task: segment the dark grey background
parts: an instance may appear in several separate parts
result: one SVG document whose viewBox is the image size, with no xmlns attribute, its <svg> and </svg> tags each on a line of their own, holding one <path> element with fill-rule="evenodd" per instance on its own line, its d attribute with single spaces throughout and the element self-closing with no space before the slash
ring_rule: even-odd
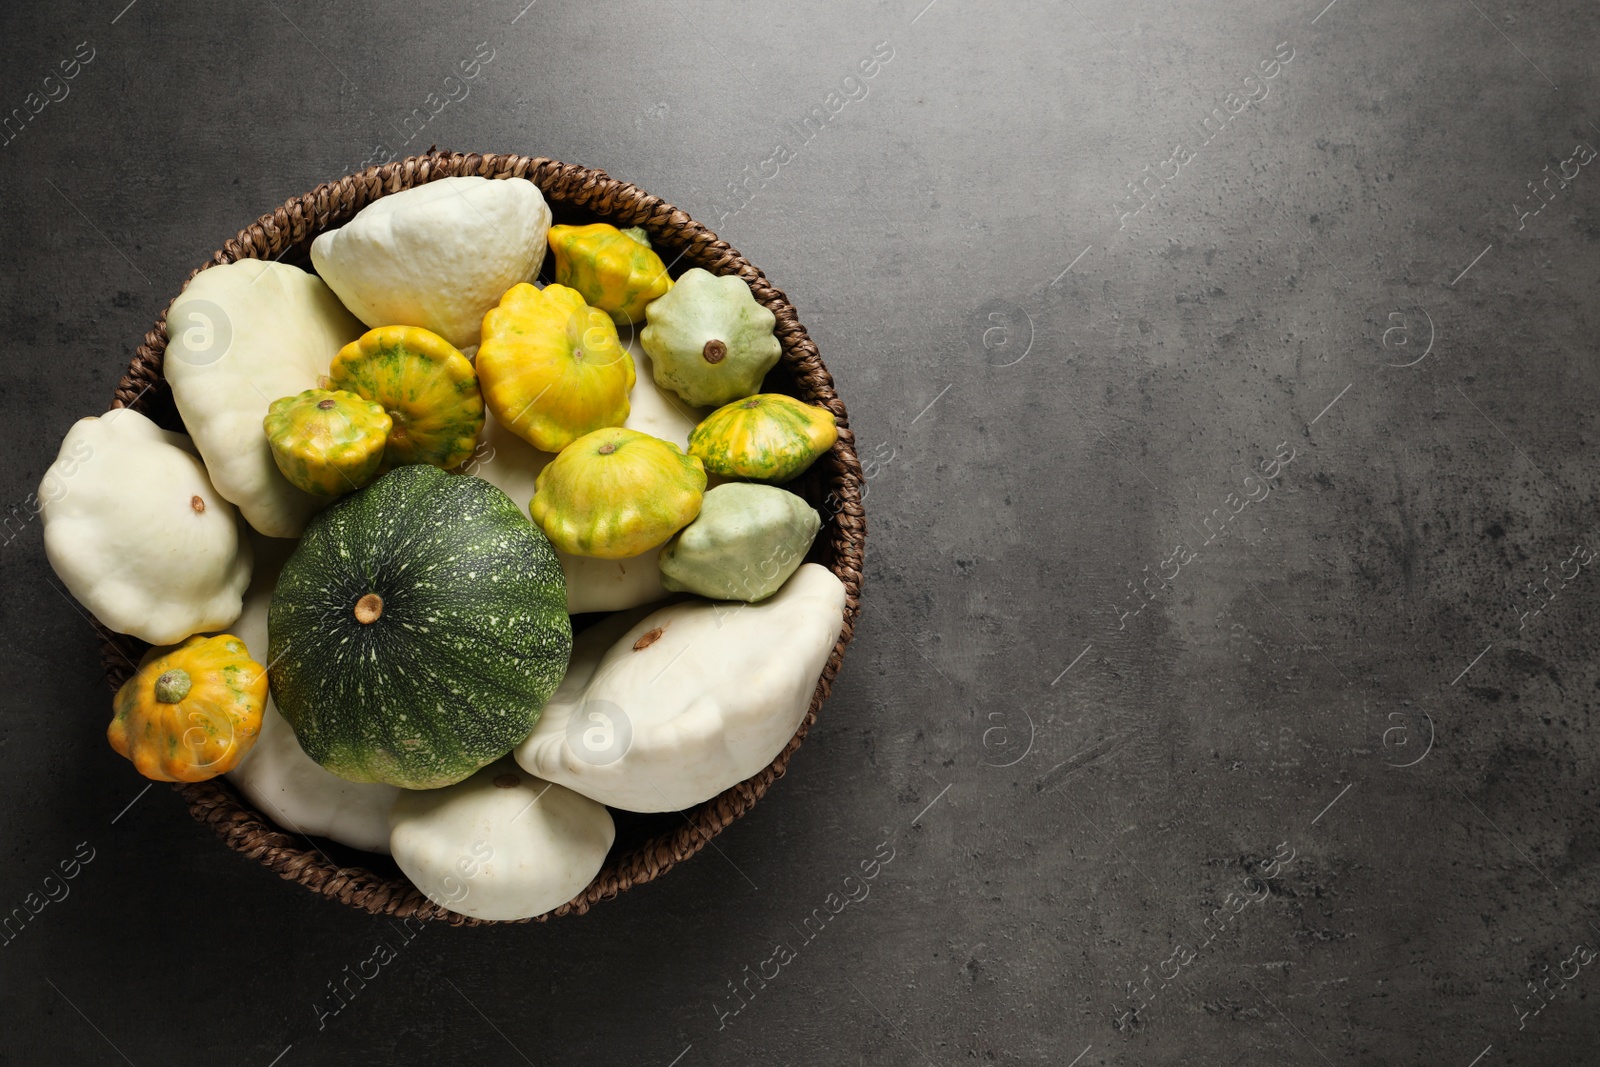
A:
<svg viewBox="0 0 1600 1067">
<path fill-rule="evenodd" d="M 1594 493 L 1597 166 L 1530 199 L 1580 141 L 1599 145 L 1594 5 L 1516 0 L 976 3 L 500 3 L 109 0 L 5 6 L 0 108 L 9 112 L 84 40 L 95 58 L 3 149 L 4 500 L 20 515 L 73 418 L 101 410 L 134 345 L 192 268 L 248 220 L 387 148 L 523 151 L 599 167 L 668 198 L 714 227 L 789 292 L 840 385 L 871 477 L 864 616 L 833 698 L 784 782 L 699 859 L 577 920 L 478 931 L 428 928 L 319 1031 L 326 984 L 399 937 L 388 923 L 323 902 L 226 850 L 162 787 L 150 790 L 102 740 L 110 709 L 90 626 L 54 586 L 34 520 L 0 549 L 5 639 L 0 645 L 1 908 L 18 905 L 84 841 L 95 858 L 0 954 L 3 1062 L 22 1064 L 940 1064 L 1540 1064 L 1597 1062 L 1594 966 L 1563 983 L 1577 944 L 1596 946 L 1595 631 L 1600 575 L 1572 561 L 1600 547 Z M 895 855 L 870 887 L 736 1016 L 731 988 L 884 841 Z M 885 40 L 894 58 L 739 211 L 727 192 Z M 494 58 L 407 146 L 395 131 L 482 42 Z M 1282 46 L 1294 56 L 1207 145 L 1195 125 Z M 1295 451 L 1267 497 L 1229 517 L 1279 443 Z M 1177 543 L 1199 551 L 1138 615 L 1132 585 L 1171 568 Z M 1130 183 L 1160 170 L 1171 181 L 1119 229 Z"/>
</svg>

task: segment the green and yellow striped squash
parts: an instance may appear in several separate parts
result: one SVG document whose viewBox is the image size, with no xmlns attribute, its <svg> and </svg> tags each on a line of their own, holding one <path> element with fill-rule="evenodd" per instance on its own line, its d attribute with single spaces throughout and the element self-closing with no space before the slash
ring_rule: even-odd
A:
<svg viewBox="0 0 1600 1067">
<path fill-rule="evenodd" d="M 313 389 L 272 402 L 263 423 L 277 467 L 290 482 L 303 491 L 319 496 L 335 496 L 361 488 L 378 476 L 392 422 L 382 406 L 348 391 Z"/>
<path fill-rule="evenodd" d="M 689 454 L 700 457 L 707 471 L 726 477 L 781 484 L 798 476 L 833 446 L 838 436 L 835 416 L 828 410 L 782 394 L 762 393 L 729 403 L 708 415 L 689 435 Z"/>
<path fill-rule="evenodd" d="M 471 457 L 484 422 L 484 402 L 472 363 L 443 337 L 418 326 L 385 326 L 370 330 L 340 350 L 328 372 L 332 388 L 352 392 L 381 406 L 392 419 L 384 456 L 384 468 L 413 464 L 427 464 L 448 469 Z"/>
<path fill-rule="evenodd" d="M 643 321 L 645 306 L 671 289 L 672 281 L 660 256 L 653 250 L 642 227 L 620 230 L 604 222 L 581 226 L 559 225 L 550 228 L 548 239 L 555 256 L 555 281 L 580 293 L 588 304 L 606 312 L 618 326 Z"/>
</svg>

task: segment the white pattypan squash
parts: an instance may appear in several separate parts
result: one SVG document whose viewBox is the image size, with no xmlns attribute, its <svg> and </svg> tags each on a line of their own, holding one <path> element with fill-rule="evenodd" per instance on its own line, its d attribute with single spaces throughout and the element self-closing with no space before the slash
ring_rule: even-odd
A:
<svg viewBox="0 0 1600 1067">
<path fill-rule="evenodd" d="M 551 213 L 538 187 L 524 178 L 494 180 L 473 176 L 444 178 L 380 198 L 363 208 L 348 224 L 317 236 L 310 253 L 316 270 L 351 311 L 369 326 L 407 325 L 429 329 L 459 348 L 478 345 L 483 318 L 515 284 L 533 280 L 544 259 Z"/>
<path fill-rule="evenodd" d="M 162 365 L 176 404 L 220 494 L 237 505 L 251 527 L 270 537 L 298 537 L 308 517 L 327 502 L 293 486 L 278 469 L 262 424 L 272 401 L 325 385 L 329 365 L 341 347 L 363 334 L 361 324 L 345 310 L 323 281 L 297 267 L 275 262 L 247 259 L 202 270 L 175 300 L 166 318 L 170 339 Z"/>
<path fill-rule="evenodd" d="M 665 598 L 656 547 L 640 555 L 619 560 L 579 556 L 556 550 L 567 582 L 568 614 L 624 610 Z M 488 415 L 477 456 L 462 467 L 465 471 L 491 481 L 526 512 L 535 492 L 537 476 L 555 456 L 538 450 Z M 669 441 L 684 449 L 700 414 L 655 384 L 648 358 L 633 339 L 626 346 L 637 363 L 637 378 L 629 397 L 630 412 L 624 426 Z"/>
<path fill-rule="evenodd" d="M 628 428 L 640 431 L 670 442 L 687 452 L 689 435 L 709 411 L 689 406 L 673 393 L 656 384 L 652 362 L 634 334 L 627 339 L 626 346 L 635 362 L 637 381 L 630 395 L 630 414 L 624 425 Z"/>
<path fill-rule="evenodd" d="M 385 784 L 348 782 L 326 770 L 303 752 L 293 731 L 269 697 L 256 743 L 227 777 L 267 818 L 288 831 L 323 836 L 356 849 L 387 854 L 389 845 L 388 815 L 400 789 Z M 292 541 L 254 537 L 255 575 L 246 594 L 243 611 L 228 631 L 245 643 L 252 659 L 268 665 L 268 610 L 278 574 L 296 544 Z"/>
<path fill-rule="evenodd" d="M 391 849 L 397 865 L 428 899 L 455 912 L 482 919 L 507 920 L 538 916 L 571 900 L 589 884 L 601 868 L 616 835 L 612 816 L 603 806 L 562 787 L 530 776 L 509 759 L 503 758 L 456 785 L 426 791 L 403 791 L 391 811 Z"/>
<path fill-rule="evenodd" d="M 132 409 L 115 409 L 101 416 L 79 420 L 68 432 L 39 489 L 47 558 L 70 592 L 107 627 L 156 645 L 174 644 L 195 633 L 227 626 L 240 615 L 242 596 L 251 576 L 251 553 L 235 509 L 216 491 L 187 437 L 163 430 Z"/>
<path fill-rule="evenodd" d="M 613 808 L 639 812 L 675 811 L 690 807 L 759 772 L 784 748 L 804 718 L 822 670 L 843 625 L 844 585 L 825 567 L 805 563 L 774 597 L 757 605 L 691 600 L 659 608 L 617 634 L 610 620 L 577 636 L 566 680 L 547 703 L 533 733 L 514 751 L 517 762 L 532 774 L 566 786 Z"/>
</svg>

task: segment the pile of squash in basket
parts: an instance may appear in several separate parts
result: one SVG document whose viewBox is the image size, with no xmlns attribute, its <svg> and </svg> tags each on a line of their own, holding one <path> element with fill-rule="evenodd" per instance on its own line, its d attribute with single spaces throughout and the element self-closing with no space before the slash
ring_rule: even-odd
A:
<svg viewBox="0 0 1600 1067">
<path fill-rule="evenodd" d="M 667 813 L 705 801 L 766 767 L 796 732 L 844 619 L 845 588 L 825 567 L 802 563 L 821 524 L 815 510 L 784 488 L 837 440 L 830 411 L 759 388 L 781 354 L 773 317 L 740 278 L 691 269 L 674 281 L 642 230 L 558 225 L 532 182 L 454 176 L 380 198 L 311 245 L 315 274 L 283 263 L 247 259 L 202 270 L 169 309 L 164 373 L 189 436 L 168 432 L 128 407 L 75 423 L 40 489 L 47 555 L 67 587 L 105 626 L 155 645 L 117 695 L 107 738 L 148 779 L 194 783 L 223 773 L 279 826 L 385 852 L 433 902 L 489 920 L 536 916 L 573 898 L 599 871 L 616 835 L 609 809 Z M 570 614 L 612 612 L 574 638 Z M 535 285 L 549 247 L 556 283 Z"/>
</svg>

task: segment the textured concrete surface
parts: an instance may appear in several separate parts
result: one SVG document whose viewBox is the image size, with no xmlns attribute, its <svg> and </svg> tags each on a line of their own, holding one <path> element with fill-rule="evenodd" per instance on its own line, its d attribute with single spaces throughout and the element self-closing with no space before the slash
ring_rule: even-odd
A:
<svg viewBox="0 0 1600 1067">
<path fill-rule="evenodd" d="M 1045 1064 L 1571 1064 L 1600 1062 L 1597 1019 L 1596 661 L 1595 350 L 1599 175 L 1594 46 L 1600 15 L 1591 5 L 1500 0 L 991 4 L 954 0 L 786 5 L 238 1 L 69 3 L 5 7 L 0 107 L 39 111 L 0 151 L 5 503 L 0 704 L 0 907 L 20 904 L 77 855 L 76 877 L 0 951 L 1 1062 L 21 1064 Z M 780 787 L 699 859 L 583 918 L 534 927 L 416 934 L 320 901 L 229 852 L 104 746 L 108 705 L 89 626 L 53 584 L 27 500 L 73 418 L 102 409 L 131 349 L 189 270 L 248 219 L 380 152 L 433 145 L 545 154 L 603 168 L 673 200 L 713 226 L 791 294 L 847 397 L 870 475 L 870 554 L 863 620 L 832 702 Z M 382 941 L 397 955 L 335 1014 L 327 985 L 366 964 Z M 800 929 L 865 861 L 876 876 L 809 941 Z M 799 125 L 833 93 L 836 111 L 808 141 Z M 85 41 L 74 79 L 44 82 Z M 470 84 L 444 79 L 477 58 Z"/>
</svg>

